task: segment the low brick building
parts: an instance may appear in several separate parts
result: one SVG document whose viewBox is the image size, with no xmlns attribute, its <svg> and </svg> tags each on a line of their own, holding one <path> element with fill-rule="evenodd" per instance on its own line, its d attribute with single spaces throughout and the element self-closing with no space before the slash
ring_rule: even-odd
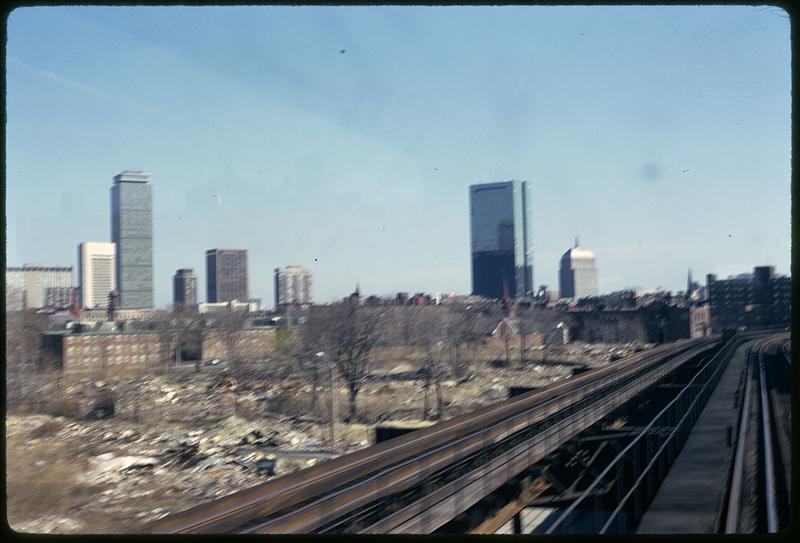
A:
<svg viewBox="0 0 800 543">
<path fill-rule="evenodd" d="M 618 343 L 636 341 L 648 343 L 659 343 L 667 341 L 673 341 L 690 337 L 690 315 L 688 307 L 670 306 L 660 302 L 655 302 L 646 306 L 633 310 L 614 310 L 570 311 L 569 316 L 570 332 L 572 339 L 589 343 Z"/>
<path fill-rule="evenodd" d="M 155 367 L 160 364 L 161 350 L 159 334 L 152 332 L 95 332 L 75 333 L 63 332 L 53 333 L 45 333 L 44 345 L 46 349 L 59 363 L 62 370 L 68 372 L 97 371 L 119 367 L 130 367 L 134 366 Z"/>
<path fill-rule="evenodd" d="M 203 331 L 202 344 L 202 361 L 206 362 L 215 359 L 227 360 L 232 356 L 228 351 L 229 345 L 225 339 L 225 334 L 233 334 L 232 346 L 235 351 L 232 355 L 242 361 L 256 361 L 267 357 L 274 351 L 275 345 L 276 327 L 259 327 L 233 332 L 228 332 L 209 330 Z"/>
</svg>

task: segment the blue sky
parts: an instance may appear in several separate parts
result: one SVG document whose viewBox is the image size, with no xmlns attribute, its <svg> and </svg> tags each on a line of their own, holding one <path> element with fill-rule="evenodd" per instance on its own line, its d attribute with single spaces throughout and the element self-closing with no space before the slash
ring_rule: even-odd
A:
<svg viewBox="0 0 800 543">
<path fill-rule="evenodd" d="M 576 235 L 596 254 L 601 292 L 632 286 L 681 290 L 690 265 L 695 275 L 747 273 L 754 265 L 773 264 L 779 273 L 790 273 L 790 47 L 788 14 L 775 7 L 163 7 L 37 7 L 16 9 L 7 20 L 7 263 L 76 264 L 78 242 L 110 240 L 109 188 L 114 175 L 127 168 L 152 172 L 154 203 L 154 261 L 156 303 L 171 302 L 171 276 L 177 268 L 194 267 L 205 292 L 204 250 L 215 247 L 248 248 L 251 294 L 272 305 L 272 269 L 294 263 L 312 268 L 318 302 L 345 296 L 359 282 L 364 292 L 384 295 L 399 291 L 468 292 L 470 288 L 468 185 L 476 182 L 521 179 L 532 182 L 534 194 L 534 282 L 557 288 L 557 261 Z"/>
</svg>

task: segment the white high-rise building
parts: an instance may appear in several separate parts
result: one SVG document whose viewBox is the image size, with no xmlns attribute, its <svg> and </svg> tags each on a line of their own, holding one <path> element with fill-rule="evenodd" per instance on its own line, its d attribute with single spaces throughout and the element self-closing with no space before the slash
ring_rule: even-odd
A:
<svg viewBox="0 0 800 543">
<path fill-rule="evenodd" d="M 108 294 L 117 288 L 115 259 L 116 255 L 116 243 L 104 242 L 84 242 L 79 245 L 78 263 L 78 270 L 80 290 L 80 303 L 82 308 L 105 308 L 108 304 Z"/>
<path fill-rule="evenodd" d="M 298 266 L 288 266 L 275 269 L 275 301 L 276 309 L 282 306 L 290 304 L 310 304 L 312 300 L 312 273 L 310 269 Z"/>
<path fill-rule="evenodd" d="M 598 288 L 597 273 L 594 253 L 579 246 L 578 239 L 576 238 L 574 247 L 565 252 L 561 259 L 559 276 L 560 280 L 559 288 L 561 298 L 567 298 L 578 299 L 598 295 Z"/>
<path fill-rule="evenodd" d="M 7 267 L 6 272 L 6 306 L 8 310 L 39 309 L 49 304 L 61 303 L 73 285 L 72 267 L 59 267 L 27 264 L 20 267 Z"/>
</svg>

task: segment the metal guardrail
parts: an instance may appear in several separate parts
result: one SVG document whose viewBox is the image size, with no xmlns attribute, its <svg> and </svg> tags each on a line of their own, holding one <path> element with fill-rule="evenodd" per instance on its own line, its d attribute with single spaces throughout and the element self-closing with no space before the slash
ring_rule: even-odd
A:
<svg viewBox="0 0 800 543">
<path fill-rule="evenodd" d="M 589 486 L 556 520 L 545 533 L 589 533 L 627 532 L 637 524 L 656 492 L 657 488 L 690 432 L 708 398 L 715 388 L 734 349 L 750 337 L 735 335 L 690 381 L 680 392 L 614 459 L 595 479 Z M 610 486 L 616 493 L 618 504 L 609 514 L 601 509 L 599 496 L 596 491 L 608 483 L 607 478 L 612 472 L 615 479 Z M 587 529 L 582 507 L 589 499 L 593 500 L 592 507 L 593 511 L 591 528 Z M 664 426 L 673 427 L 672 431 L 661 442 L 657 450 L 653 451 L 660 436 L 654 429 Z M 631 488 L 625 494 L 622 486 L 626 479 L 632 480 Z M 676 422 L 679 413 L 684 413 Z"/>
</svg>

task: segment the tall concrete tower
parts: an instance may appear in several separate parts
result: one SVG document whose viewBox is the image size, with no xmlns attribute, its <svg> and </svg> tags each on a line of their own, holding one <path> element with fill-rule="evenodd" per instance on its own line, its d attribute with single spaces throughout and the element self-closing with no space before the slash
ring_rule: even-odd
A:
<svg viewBox="0 0 800 543">
<path fill-rule="evenodd" d="M 579 242 L 576 236 L 574 247 L 565 252 L 560 261 L 559 285 L 560 297 L 576 299 L 598 295 L 598 287 L 596 266 L 594 253 L 579 246 Z"/>
<path fill-rule="evenodd" d="M 78 271 L 80 299 L 80 307 L 89 308 L 106 307 L 109 293 L 116 290 L 116 247 L 114 243 L 102 242 L 84 242 L 79 245 L 78 258 Z"/>
<path fill-rule="evenodd" d="M 312 300 L 311 288 L 312 286 L 312 273 L 310 269 L 299 266 L 287 266 L 282 268 L 276 268 L 274 271 L 275 293 L 275 305 L 276 309 L 286 305 L 299 305 L 310 304 Z"/>
<path fill-rule="evenodd" d="M 111 188 L 112 226 L 112 240 L 116 245 L 116 277 L 122 309 L 141 308 L 153 308 L 152 200 L 151 195 L 150 174 L 139 171 L 125 171 L 113 177 L 114 183 Z"/>
</svg>

